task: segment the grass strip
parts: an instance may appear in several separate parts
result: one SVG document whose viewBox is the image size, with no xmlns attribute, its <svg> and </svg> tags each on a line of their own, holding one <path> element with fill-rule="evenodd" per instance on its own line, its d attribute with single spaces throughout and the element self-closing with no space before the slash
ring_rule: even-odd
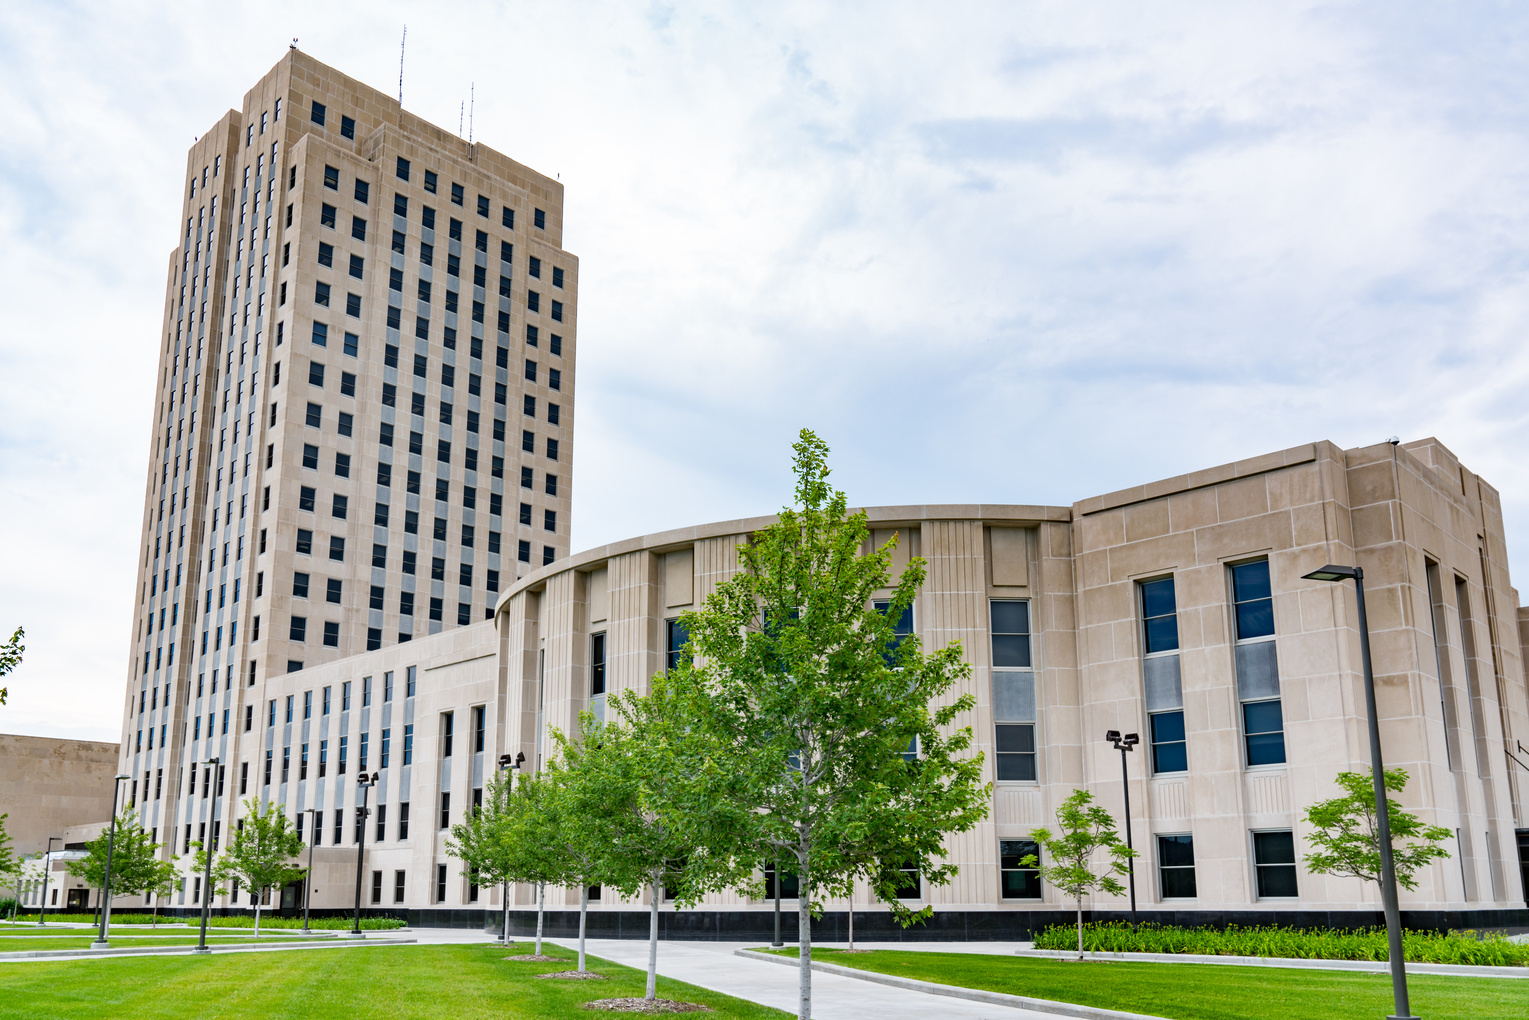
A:
<svg viewBox="0 0 1529 1020">
<path fill-rule="evenodd" d="M 590 957 L 590 967 L 607 981 L 540 980 L 536 975 L 572 969 L 577 954 L 555 946 L 543 947 L 554 963 L 505 963 L 506 947 L 486 944 L 448 944 L 283 952 L 278 959 L 241 954 L 110 958 L 104 960 L 10 964 L 3 972 L 4 992 L 0 994 L 0 1020 L 97 1020 L 101 1017 L 132 1017 L 136 1020 L 351 1020 L 360 1015 L 372 1020 L 501 1020 L 593 1017 L 583 1004 L 596 999 L 643 996 L 644 972 Z M 718 1020 L 790 1020 L 786 1013 L 659 976 L 659 997 L 708 1005 Z M 507 952 L 530 952 L 525 946 Z"/>
<path fill-rule="evenodd" d="M 1393 1011 L 1388 974 L 1170 963 L 1082 962 L 974 954 L 879 950 L 852 954 L 815 946 L 813 961 L 937 983 L 1119 1010 L 1181 1020 L 1330 1020 L 1335 1017 L 1381 1019 Z M 1526 989 L 1523 980 L 1424 975 L 1409 975 L 1413 1012 L 1432 1020 L 1472 1020 L 1526 1015 Z M 771 951 L 794 958 L 796 949 Z"/>
</svg>

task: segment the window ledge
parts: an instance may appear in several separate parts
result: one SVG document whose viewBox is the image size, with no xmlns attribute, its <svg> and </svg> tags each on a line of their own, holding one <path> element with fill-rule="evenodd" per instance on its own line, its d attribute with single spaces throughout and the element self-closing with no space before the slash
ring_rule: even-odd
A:
<svg viewBox="0 0 1529 1020">
<path fill-rule="evenodd" d="M 1244 766 L 1244 772 L 1252 774 L 1269 774 L 1273 773 L 1284 774 L 1288 771 L 1288 763 L 1279 763 L 1277 764 Z"/>
</svg>

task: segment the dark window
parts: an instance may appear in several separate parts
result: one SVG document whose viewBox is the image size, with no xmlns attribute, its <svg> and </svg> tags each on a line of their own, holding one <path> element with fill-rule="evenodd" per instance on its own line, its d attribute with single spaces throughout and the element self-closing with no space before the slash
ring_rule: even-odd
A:
<svg viewBox="0 0 1529 1020">
<path fill-rule="evenodd" d="M 548 384 L 550 389 L 555 390 L 560 390 L 560 370 L 556 369 L 549 369 L 548 374 Z"/>
<path fill-rule="evenodd" d="M 1294 897 L 1298 895 L 1295 855 L 1292 832 L 1288 830 L 1277 831 L 1253 832 L 1255 869 L 1257 874 L 1257 893 L 1258 897 Z"/>
<path fill-rule="evenodd" d="M 538 229 L 545 229 L 545 212 L 540 209 L 535 209 L 533 216 L 534 226 Z"/>
<path fill-rule="evenodd" d="M 453 183 L 450 188 L 451 202 L 459 206 L 464 205 L 465 193 L 463 186 L 459 184 Z"/>
<path fill-rule="evenodd" d="M 339 170 L 331 166 L 325 165 L 323 169 L 323 186 L 328 189 L 333 190 L 338 190 L 339 186 Z"/>
<path fill-rule="evenodd" d="M 507 206 L 502 208 L 502 226 L 508 229 L 514 229 L 514 210 Z M 508 246 L 508 241 L 503 243 Z M 505 260 L 508 261 L 507 255 Z"/>
<path fill-rule="evenodd" d="M 407 534 L 418 534 L 418 527 L 419 515 L 417 511 L 406 510 L 404 529 Z"/>
<path fill-rule="evenodd" d="M 429 619 L 433 621 L 443 621 L 443 598 L 431 597 L 429 605 Z"/>
<path fill-rule="evenodd" d="M 522 434 L 522 450 L 534 454 L 535 450 L 535 433 L 526 429 Z M 310 405 L 311 408 L 317 405 Z"/>
<path fill-rule="evenodd" d="M 387 527 L 389 523 L 390 515 L 390 505 L 385 503 L 379 503 L 375 505 L 374 514 L 374 526 Z"/>
<path fill-rule="evenodd" d="M 407 218 L 408 201 L 407 197 L 395 192 L 394 215 Z"/>
<path fill-rule="evenodd" d="M 1177 898 L 1192 898 L 1197 895 L 1196 888 L 1192 834 L 1177 835 L 1157 835 L 1157 844 L 1161 895 L 1164 899 Z"/>
<path fill-rule="evenodd" d="M 558 288 L 563 288 L 564 284 L 564 270 L 561 268 L 554 267 L 552 277 L 553 285 Z"/>
<path fill-rule="evenodd" d="M 1248 766 L 1284 763 L 1286 759 L 1283 729 L 1281 700 L 1274 700 L 1244 703 L 1242 707 L 1247 756 Z"/>
<path fill-rule="evenodd" d="M 293 577 L 293 596 L 305 598 L 308 597 L 310 584 L 310 574 L 299 572 L 294 572 Z"/>
<path fill-rule="evenodd" d="M 325 365 L 317 363 L 310 363 L 309 368 L 309 376 L 308 380 L 311 385 L 322 387 L 324 383 Z"/>
<path fill-rule="evenodd" d="M 563 321 L 563 303 L 555 300 L 551 302 L 551 316 L 553 320 L 559 322 Z"/>
<path fill-rule="evenodd" d="M 303 450 L 302 463 L 303 467 L 316 469 L 318 466 L 318 446 L 310 444 L 304 444 Z"/>
<path fill-rule="evenodd" d="M 302 554 L 311 554 L 312 544 L 312 531 L 307 529 L 297 529 L 297 534 L 295 552 Z"/>
<path fill-rule="evenodd" d="M 358 240 L 365 241 L 367 234 L 367 221 L 363 218 L 353 216 L 352 223 L 352 237 Z"/>
<path fill-rule="evenodd" d="M 1034 731 L 1034 724 L 1012 724 L 998 723 L 996 727 L 996 775 L 999 780 L 1012 781 L 1034 781 L 1036 777 L 1036 753 Z"/>
<path fill-rule="evenodd" d="M 1000 840 L 1000 866 L 1001 896 L 1005 899 L 1038 899 L 1042 898 L 1041 876 L 1038 868 L 1040 853 L 1039 844 L 1029 840 Z M 1032 862 L 1026 862 L 1031 857 L 1036 859 Z"/>
<path fill-rule="evenodd" d="M 382 544 L 374 544 L 373 549 L 372 566 L 378 568 L 386 568 L 387 546 Z"/>
<path fill-rule="evenodd" d="M 553 562 L 556 557 L 556 552 L 554 547 L 550 546 L 543 546 L 542 553 L 542 564 L 547 565 Z"/>
<path fill-rule="evenodd" d="M 1253 561 L 1231 567 L 1236 614 L 1237 639 L 1242 640 L 1259 637 L 1271 636 L 1275 634 L 1268 560 Z"/>
<path fill-rule="evenodd" d="M 517 559 L 521 562 L 529 563 L 531 559 L 531 546 L 529 541 L 523 540 L 518 541 Z"/>
<path fill-rule="evenodd" d="M 344 554 L 345 538 L 338 536 L 332 536 L 330 539 L 329 558 L 334 561 L 344 561 Z"/>
<path fill-rule="evenodd" d="M 335 494 L 333 498 L 332 509 L 332 516 L 338 519 L 346 519 L 348 514 L 348 496 L 339 494 Z"/>
<path fill-rule="evenodd" d="M 1030 644 L 1029 602 L 1020 600 L 992 600 L 990 604 L 990 624 L 992 648 L 992 667 L 997 668 L 1030 668 L 1032 664 Z"/>
<path fill-rule="evenodd" d="M 604 694 L 606 689 L 606 636 L 603 632 L 591 636 L 591 688 L 590 692 L 592 696 Z"/>
<path fill-rule="evenodd" d="M 324 202 L 321 206 L 321 226 L 331 228 L 336 227 L 336 208 Z"/>
<path fill-rule="evenodd" d="M 311 512 L 315 510 L 316 491 L 313 487 L 305 486 L 301 486 L 299 493 L 299 507 L 300 511 L 307 511 Z"/>
<path fill-rule="evenodd" d="M 479 195 L 477 198 L 477 211 L 480 216 L 487 217 L 490 215 L 490 200 L 485 196 Z"/>
<path fill-rule="evenodd" d="M 407 181 L 410 179 L 410 161 L 400 156 L 396 162 L 396 176 L 400 179 Z"/>
<path fill-rule="evenodd" d="M 322 127 L 325 125 L 326 117 L 326 105 L 315 101 L 312 104 L 310 118 L 313 123 Z"/>
<path fill-rule="evenodd" d="M 310 427 L 321 428 L 322 410 L 322 406 L 316 403 L 309 402 L 306 407 L 306 425 Z"/>
<path fill-rule="evenodd" d="M 1185 740 L 1184 714 L 1182 710 L 1154 713 L 1149 716 L 1153 773 L 1187 772 L 1187 748 Z"/>
<path fill-rule="evenodd" d="M 435 171 L 426 170 L 424 173 L 424 186 L 426 191 L 433 194 L 437 193 L 438 189 L 438 175 Z"/>
<path fill-rule="evenodd" d="M 549 424 L 558 425 L 560 418 L 560 405 L 556 404 L 548 404 L 548 419 Z M 534 413 L 534 405 L 530 413 Z"/>
<path fill-rule="evenodd" d="M 536 257 L 532 256 L 528 258 L 528 276 L 539 279 L 541 276 L 541 260 Z"/>
<path fill-rule="evenodd" d="M 339 641 L 339 624 L 336 622 L 325 622 L 324 627 L 323 645 L 331 647 L 338 647 Z"/>
<path fill-rule="evenodd" d="M 295 616 L 290 618 L 289 637 L 290 641 L 303 642 L 306 638 L 306 625 L 307 621 L 305 617 L 297 617 Z"/>
<path fill-rule="evenodd" d="M 530 312 L 539 312 L 539 293 L 534 291 L 527 291 L 527 307 Z"/>
<path fill-rule="evenodd" d="M 343 396 L 355 397 L 356 381 L 356 377 L 354 373 L 342 372 L 340 390 Z M 349 432 L 341 432 L 347 435 L 352 434 Z M 350 416 L 342 414 L 342 418 Z"/>
<path fill-rule="evenodd" d="M 674 669 L 679 665 L 685 647 L 689 641 L 688 631 L 682 623 L 676 619 L 665 620 L 666 634 L 666 659 L 665 666 L 668 671 Z"/>
<path fill-rule="evenodd" d="M 358 179 L 355 181 L 354 194 L 354 199 L 359 202 L 365 204 L 369 203 L 369 183 Z"/>
<path fill-rule="evenodd" d="M 361 313 L 361 297 L 353 293 L 347 293 L 346 302 L 346 315 L 353 317 L 360 317 Z"/>
<path fill-rule="evenodd" d="M 558 459 L 559 451 L 559 441 L 549 437 L 546 441 L 546 455 L 548 459 L 555 461 Z"/>
<path fill-rule="evenodd" d="M 334 250 L 333 245 L 320 241 L 318 254 L 317 258 L 320 265 L 326 267 L 332 267 Z M 324 303 L 327 303 L 327 285 L 325 285 L 326 298 Z"/>
<path fill-rule="evenodd" d="M 342 453 L 336 453 L 335 458 L 335 474 L 340 477 L 350 477 L 350 471 L 351 455 Z"/>
<path fill-rule="evenodd" d="M 548 495 L 557 496 L 558 476 L 549 473 L 546 477 L 545 491 Z"/>
</svg>

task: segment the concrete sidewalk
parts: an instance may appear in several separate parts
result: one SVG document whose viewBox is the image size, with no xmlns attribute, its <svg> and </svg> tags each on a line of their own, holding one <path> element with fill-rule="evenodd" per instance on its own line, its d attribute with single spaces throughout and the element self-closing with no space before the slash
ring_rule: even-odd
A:
<svg viewBox="0 0 1529 1020">
<path fill-rule="evenodd" d="M 814 972 L 812 984 L 814 1020 L 930 1020 L 935 1017 L 956 1020 L 1055 1020 L 1055 1014 L 969 1001 L 881 985 L 851 977 Z M 795 1014 L 798 1002 L 798 973 L 796 968 L 733 956 L 734 949 L 759 947 L 761 943 L 662 941 L 658 947 L 658 974 Z M 646 971 L 648 946 L 647 941 L 591 939 L 585 944 L 588 954 Z M 929 947 L 962 952 L 973 946 L 984 947 L 973 951 L 1012 953 L 1013 945 L 943 943 Z M 547 939 L 560 946 L 577 949 L 577 939 Z M 908 944 L 865 944 L 865 948 L 908 948 Z"/>
</svg>

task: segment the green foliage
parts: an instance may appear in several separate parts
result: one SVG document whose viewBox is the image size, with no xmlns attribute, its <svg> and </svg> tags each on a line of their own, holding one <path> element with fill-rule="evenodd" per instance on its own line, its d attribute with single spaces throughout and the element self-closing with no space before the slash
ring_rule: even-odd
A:
<svg viewBox="0 0 1529 1020">
<path fill-rule="evenodd" d="M 1077 951 L 1081 959 L 1083 951 L 1082 922 L 1082 898 L 1095 890 L 1115 895 L 1122 895 L 1127 890 L 1113 875 L 1128 873 L 1130 859 L 1138 855 L 1123 843 L 1116 832 L 1114 819 L 1105 809 L 1094 804 L 1093 794 L 1078 788 L 1059 807 L 1057 813 L 1059 833 L 1054 835 L 1049 829 L 1037 828 L 1029 836 L 1043 851 L 1046 861 L 1042 864 L 1035 855 L 1029 855 L 1021 861 L 1022 866 L 1039 868 L 1045 880 L 1075 899 L 1077 912 Z M 1108 859 L 1102 871 L 1096 873 L 1092 859 L 1098 850 L 1105 850 Z"/>
<path fill-rule="evenodd" d="M 14 631 L 8 642 L 0 645 L 0 678 L 7 676 L 21 663 L 25 649 L 22 639 L 24 638 L 24 630 L 21 626 Z M 8 693 L 8 688 L 0 686 L 0 705 L 6 704 Z"/>
<path fill-rule="evenodd" d="M 328 930 L 351 930 L 354 926 L 353 919 L 348 917 L 329 917 L 325 918 L 311 918 L 308 925 L 309 929 Z M 251 916 L 236 916 L 211 916 L 208 921 L 209 927 L 224 928 L 251 928 L 255 926 L 255 918 Z M 391 930 L 406 927 L 407 923 L 401 919 L 385 917 L 362 917 L 361 924 L 362 930 Z M 260 919 L 261 927 L 284 930 L 303 929 L 302 917 L 287 918 L 276 916 L 268 916 Z M 199 926 L 200 920 L 195 919 L 185 922 L 192 926 Z"/>
<path fill-rule="evenodd" d="M 23 859 L 14 852 L 13 841 L 9 835 L 5 824 L 9 813 L 0 814 L 0 883 L 8 881 L 20 881 L 23 864 Z"/>
<path fill-rule="evenodd" d="M 67 862 L 67 872 L 97 889 L 104 887 L 109 842 L 111 862 L 111 890 L 113 896 L 141 894 L 150 888 L 160 871 L 157 857 L 161 845 L 153 842 L 150 833 L 141 826 L 135 813 L 125 809 L 116 822 L 114 834 L 110 827 L 86 844 L 86 857 Z"/>
<path fill-rule="evenodd" d="M 1302 857 L 1311 872 L 1357 878 L 1374 883 L 1380 882 L 1381 862 L 1373 777 L 1369 773 L 1340 772 L 1335 779 L 1345 794 L 1309 807 L 1305 815 L 1313 830 L 1305 837 L 1313 849 Z M 1440 844 L 1454 835 L 1448 828 L 1424 825 L 1415 815 L 1406 811 L 1388 795 L 1386 799 L 1390 826 L 1393 863 L 1398 884 L 1410 890 L 1416 888 L 1416 871 L 1432 860 L 1449 858 L 1450 853 Z M 1399 768 L 1383 770 L 1384 786 L 1389 793 L 1400 793 L 1409 779 L 1408 771 Z"/>
<path fill-rule="evenodd" d="M 506 881 L 527 881 L 519 847 L 509 836 L 516 823 L 514 813 L 525 806 L 526 798 L 513 798 L 511 777 L 501 772 L 489 779 L 485 786 L 482 805 L 464 820 L 453 825 L 445 845 L 447 852 L 476 872 L 479 883 L 486 885 Z"/>
<path fill-rule="evenodd" d="M 243 803 L 246 811 L 243 828 L 237 828 L 225 851 L 214 859 L 212 873 L 215 884 L 235 878 L 255 894 L 255 934 L 259 933 L 262 900 L 265 891 L 303 878 L 307 871 L 292 862 L 307 848 L 284 812 L 284 806 L 268 801 L 263 804 L 252 796 Z M 198 843 L 197 865 L 205 864 L 201 849 Z"/>
<path fill-rule="evenodd" d="M 1275 926 L 1228 926 L 1225 930 L 1208 927 L 1186 928 L 1143 923 L 1134 927 L 1122 921 L 1085 924 L 1084 944 L 1088 952 L 1130 952 L 1341 960 L 1385 961 L 1390 957 L 1385 927 L 1349 929 L 1319 928 L 1309 929 Z M 1406 930 L 1403 934 L 1404 953 L 1408 962 L 1503 966 L 1529 966 L 1529 944 L 1514 942 L 1501 933 L 1478 934 L 1471 931 L 1442 933 Z M 1073 926 L 1050 926 L 1034 940 L 1037 949 L 1071 949 L 1074 938 Z"/>
</svg>

